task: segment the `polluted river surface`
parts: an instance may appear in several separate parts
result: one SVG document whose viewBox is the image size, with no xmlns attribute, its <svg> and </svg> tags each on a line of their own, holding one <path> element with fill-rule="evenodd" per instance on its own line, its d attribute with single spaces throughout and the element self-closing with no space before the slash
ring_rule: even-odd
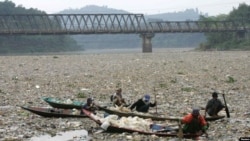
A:
<svg viewBox="0 0 250 141">
<path fill-rule="evenodd" d="M 231 117 L 211 122 L 207 132 L 209 135 L 208 141 L 226 141 L 230 140 L 235 141 L 241 138 L 250 136 L 250 109 L 249 105 L 250 93 L 250 77 L 249 73 L 250 67 L 250 51 L 212 51 L 204 52 L 180 50 L 174 49 L 158 50 L 154 49 L 152 53 L 141 53 L 140 48 L 137 51 L 123 53 L 93 53 L 63 54 L 8 56 L 0 56 L 0 141 L 27 141 L 45 135 L 53 135 L 54 138 L 62 132 L 69 131 L 87 130 L 93 140 L 119 141 L 128 140 L 155 140 L 160 141 L 176 139 L 171 137 L 159 137 L 144 135 L 124 133 L 120 134 L 103 133 L 97 134 L 89 132 L 91 128 L 100 127 L 96 123 L 87 118 L 45 118 L 22 109 L 20 106 L 30 106 L 43 107 L 49 105 L 40 98 L 43 97 L 51 97 L 81 101 L 85 101 L 88 96 L 94 97 L 96 104 L 106 103 L 110 101 L 110 95 L 113 94 L 118 86 L 122 87 L 124 99 L 128 101 L 134 102 L 145 94 L 150 94 L 152 97 L 152 101 L 157 100 L 157 108 L 150 108 L 150 112 L 154 112 L 163 113 L 168 116 L 181 117 L 187 114 L 193 106 L 204 107 L 209 99 L 211 99 L 211 93 L 215 90 L 221 92 L 225 91 L 226 102 L 230 112 Z M 85 135 L 81 132 L 72 137 L 68 140 L 73 140 Z M 91 93 L 84 94 L 83 89 L 89 89 Z M 226 115 L 224 109 L 218 115 Z M 223 101 L 222 94 L 217 97 Z"/>
<path fill-rule="evenodd" d="M 77 130 L 73 131 L 61 132 L 52 137 L 53 136 L 47 135 L 45 135 L 33 137 L 29 140 L 32 141 L 87 141 L 91 139 L 88 136 L 88 134 L 86 130 Z"/>
</svg>

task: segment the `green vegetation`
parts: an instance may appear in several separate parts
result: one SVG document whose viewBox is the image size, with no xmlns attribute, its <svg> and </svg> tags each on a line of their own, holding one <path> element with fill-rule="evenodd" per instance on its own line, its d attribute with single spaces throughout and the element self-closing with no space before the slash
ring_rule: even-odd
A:
<svg viewBox="0 0 250 141">
<path fill-rule="evenodd" d="M 0 54 L 17 53 L 28 53 L 57 52 L 72 51 L 81 50 L 81 49 L 77 44 L 75 40 L 68 36 L 64 35 L 10 35 L 8 36 L 0 36 Z M 38 11 L 37 9 L 25 9 L 24 7 L 20 6 L 16 6 L 13 2 L 6 0 L 4 2 L 0 2 L 0 14 L 4 15 L 5 14 L 46 14 L 46 13 L 42 11 Z M 28 22 L 30 21 L 25 21 L 24 19 L 20 19 L 19 23 L 20 22 Z M 0 24 L 0 28 L 5 25 Z M 52 23 L 56 21 L 51 20 L 51 24 Z"/>
<path fill-rule="evenodd" d="M 233 78 L 234 77 L 229 76 L 227 76 L 227 78 L 226 82 L 229 83 L 233 83 L 237 81 Z"/>
<path fill-rule="evenodd" d="M 197 49 L 200 50 L 250 50 L 250 46 L 249 33 L 240 32 L 236 33 L 230 32 L 226 32 L 224 33 L 205 33 L 206 39 L 207 37 L 207 42 L 200 44 L 200 47 Z M 230 12 L 229 15 L 220 15 L 216 17 L 201 17 L 200 20 L 207 21 L 214 21 L 212 20 L 221 21 L 225 21 L 223 20 L 230 21 L 235 21 L 235 20 L 239 21 L 239 24 L 243 24 L 242 23 L 249 26 L 250 24 L 250 11 L 250 6 L 247 5 L 243 3 L 244 4 L 240 4 L 238 8 Z"/>
<path fill-rule="evenodd" d="M 161 88 L 167 88 L 168 87 L 167 84 L 163 83 L 160 83 L 159 86 Z"/>
<path fill-rule="evenodd" d="M 2 90 L 0 89 L 0 94 L 7 94 Z"/>
<path fill-rule="evenodd" d="M 86 97 L 87 94 L 83 92 L 79 92 L 77 95 L 77 98 L 86 98 L 87 96 Z"/>
<path fill-rule="evenodd" d="M 195 90 L 194 88 L 188 87 L 184 87 L 186 88 L 181 88 L 181 90 L 187 92 L 191 92 Z"/>
<path fill-rule="evenodd" d="M 178 75 L 184 75 L 184 73 L 182 72 L 177 72 Z"/>
<path fill-rule="evenodd" d="M 177 78 L 173 79 L 169 82 L 173 83 L 177 83 L 177 79 L 175 79 Z"/>
<path fill-rule="evenodd" d="M 30 112 L 25 111 L 18 114 L 21 116 L 26 117 L 28 117 L 30 114 Z"/>
</svg>

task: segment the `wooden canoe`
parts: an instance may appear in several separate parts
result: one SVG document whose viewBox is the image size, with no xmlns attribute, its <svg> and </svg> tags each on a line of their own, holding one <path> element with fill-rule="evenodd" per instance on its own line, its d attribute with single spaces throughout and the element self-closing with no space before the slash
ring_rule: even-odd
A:
<svg viewBox="0 0 250 141">
<path fill-rule="evenodd" d="M 21 106 L 21 108 L 36 114 L 44 117 L 57 117 L 64 118 L 68 117 L 77 118 L 83 118 L 87 117 L 87 116 L 83 114 L 81 115 L 80 113 L 81 111 L 77 109 L 59 109 L 55 108 L 41 107 L 24 106 Z"/>
<path fill-rule="evenodd" d="M 109 114 L 114 114 L 122 117 L 123 116 L 127 117 L 132 116 L 132 117 L 136 116 L 142 118 L 151 118 L 153 120 L 159 121 L 163 121 L 168 120 L 177 121 L 183 118 L 179 117 L 165 117 L 157 116 L 150 114 L 147 113 L 147 114 L 136 112 L 125 112 L 114 110 L 112 110 L 104 106 L 99 106 L 99 110 L 102 110 Z M 213 121 L 224 118 L 226 116 L 219 116 L 215 117 L 205 117 L 206 121 Z"/>
<path fill-rule="evenodd" d="M 179 129 L 171 129 L 171 127 L 167 126 L 160 125 L 156 124 L 150 125 L 150 127 L 149 128 L 153 130 L 149 131 L 147 131 L 135 129 L 133 129 L 129 127 L 120 127 L 116 125 L 112 125 L 112 124 L 103 130 L 107 131 L 105 132 L 116 133 L 122 133 L 126 132 L 128 133 L 132 133 L 136 132 L 140 134 L 149 135 L 163 136 L 168 137 L 178 137 L 178 133 L 177 130 Z M 101 117 L 99 117 L 95 115 L 89 111 L 82 109 L 83 113 L 86 115 L 92 120 L 102 127 Z M 186 138 L 196 138 L 202 135 L 200 134 L 183 134 L 183 137 Z M 158 130 L 153 129 L 151 128 L 154 127 L 156 126 Z M 163 130 L 166 129 L 168 130 Z"/>
<path fill-rule="evenodd" d="M 84 103 L 85 102 L 75 101 L 67 100 L 63 100 L 55 98 L 49 97 L 43 97 L 43 100 L 49 104 L 51 106 L 55 108 L 70 109 L 81 109 L 81 107 Z"/>
</svg>

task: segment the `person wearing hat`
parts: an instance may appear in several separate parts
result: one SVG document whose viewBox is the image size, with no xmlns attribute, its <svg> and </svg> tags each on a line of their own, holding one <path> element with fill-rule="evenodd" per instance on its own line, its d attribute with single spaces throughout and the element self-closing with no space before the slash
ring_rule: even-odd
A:
<svg viewBox="0 0 250 141">
<path fill-rule="evenodd" d="M 83 109 L 93 112 L 95 115 L 96 112 L 94 111 L 98 109 L 98 108 L 94 102 L 93 103 L 94 99 L 92 98 L 88 98 L 87 101 L 88 102 L 82 105 L 82 109 Z M 81 109 L 81 114 L 84 114 L 82 111 Z"/>
<path fill-rule="evenodd" d="M 116 105 L 117 106 L 126 106 L 126 104 L 125 100 L 122 96 L 122 89 L 120 88 L 115 91 L 117 92 L 110 96 L 112 97 L 110 99 L 114 106 Z"/>
<path fill-rule="evenodd" d="M 218 113 L 225 107 L 222 103 L 218 98 L 218 94 L 217 92 L 213 92 L 212 95 L 212 99 L 210 99 L 207 103 L 206 107 L 205 108 L 205 117 L 207 112 L 209 116 L 218 116 Z"/>
<path fill-rule="evenodd" d="M 150 95 L 146 94 L 146 96 L 145 94 L 142 98 L 138 99 L 135 103 L 134 102 L 130 108 L 132 111 L 135 107 L 136 111 L 141 112 L 147 113 L 149 109 L 149 107 L 155 107 L 156 105 L 156 101 L 153 103 L 150 102 Z"/>
<path fill-rule="evenodd" d="M 206 130 L 208 129 L 208 125 L 204 117 L 205 116 L 201 116 L 199 111 L 201 111 L 197 108 L 195 108 L 191 111 L 193 112 L 188 114 L 182 118 L 181 123 L 184 124 L 183 129 L 183 133 L 200 134 L 205 133 L 206 135 Z"/>
</svg>

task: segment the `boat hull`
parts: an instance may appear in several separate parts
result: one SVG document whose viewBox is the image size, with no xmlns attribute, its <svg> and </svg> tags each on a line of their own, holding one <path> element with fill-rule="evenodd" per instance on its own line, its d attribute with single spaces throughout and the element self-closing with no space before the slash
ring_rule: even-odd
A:
<svg viewBox="0 0 250 141">
<path fill-rule="evenodd" d="M 65 118 L 69 117 L 76 118 L 86 118 L 87 116 L 83 114 L 81 116 L 80 111 L 81 110 L 73 109 L 59 109 L 53 108 L 39 107 L 25 106 L 21 106 L 22 109 L 26 110 L 38 115 L 45 117 L 52 117 Z"/>
<path fill-rule="evenodd" d="M 182 119 L 181 117 L 163 117 L 151 115 L 144 114 L 140 114 L 132 112 L 122 112 L 114 110 L 112 110 L 108 108 L 103 106 L 104 107 L 99 107 L 99 109 L 104 111 L 109 114 L 113 114 L 123 117 L 121 116 L 127 117 L 132 116 L 132 117 L 136 116 L 142 118 L 151 118 L 152 120 L 159 121 L 163 121 L 167 120 L 178 121 Z M 224 118 L 226 116 L 219 116 L 215 117 L 207 117 L 205 118 L 207 122 L 208 121 L 213 121 Z"/>
</svg>

